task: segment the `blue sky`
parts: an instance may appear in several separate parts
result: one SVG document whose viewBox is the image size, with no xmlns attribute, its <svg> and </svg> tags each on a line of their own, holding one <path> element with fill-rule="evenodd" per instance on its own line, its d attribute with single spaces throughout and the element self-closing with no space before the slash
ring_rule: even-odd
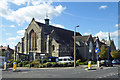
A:
<svg viewBox="0 0 120 80">
<path fill-rule="evenodd" d="M 53 25 L 70 30 L 74 30 L 74 27 L 77 25 L 81 26 L 76 30 L 79 32 L 83 35 L 87 35 L 91 34 L 94 36 L 99 36 L 100 39 L 105 38 L 103 39 L 107 39 L 107 32 L 110 32 L 111 34 L 111 40 L 112 38 L 115 42 L 115 45 L 118 46 L 118 23 L 118 3 L 116 2 L 52 2 L 44 3 L 39 2 L 39 0 L 22 0 L 24 1 L 19 0 L 7 1 L 8 0 L 1 2 L 0 5 L 3 5 L 1 6 L 0 7 L 0 15 L 1 22 L 0 29 L 2 32 L 2 36 L 1 34 L 0 38 L 3 38 L 0 41 L 0 45 L 5 45 L 3 46 L 10 45 L 10 47 L 14 48 L 14 47 L 21 39 L 19 38 L 23 37 L 24 33 L 24 31 L 28 26 L 33 17 L 36 19 L 34 20 L 44 23 L 44 19 L 46 15 L 47 12 L 48 14 L 48 15 L 50 19 L 50 24 Z"/>
</svg>

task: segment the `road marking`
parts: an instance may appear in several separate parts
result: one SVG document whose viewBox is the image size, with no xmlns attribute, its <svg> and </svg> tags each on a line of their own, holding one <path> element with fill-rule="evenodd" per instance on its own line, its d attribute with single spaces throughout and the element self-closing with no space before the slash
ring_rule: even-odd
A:
<svg viewBox="0 0 120 80">
<path fill-rule="evenodd" d="M 108 76 L 103 76 L 106 77 Z"/>
<path fill-rule="evenodd" d="M 20 73 L 29 73 L 27 72 L 17 72 Z"/>
</svg>

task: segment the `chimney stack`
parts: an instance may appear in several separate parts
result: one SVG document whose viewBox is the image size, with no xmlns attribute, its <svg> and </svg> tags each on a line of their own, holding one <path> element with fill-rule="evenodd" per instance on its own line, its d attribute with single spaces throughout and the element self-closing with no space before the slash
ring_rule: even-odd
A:
<svg viewBox="0 0 120 80">
<path fill-rule="evenodd" d="M 49 26 L 49 19 L 45 19 L 45 25 Z"/>
</svg>

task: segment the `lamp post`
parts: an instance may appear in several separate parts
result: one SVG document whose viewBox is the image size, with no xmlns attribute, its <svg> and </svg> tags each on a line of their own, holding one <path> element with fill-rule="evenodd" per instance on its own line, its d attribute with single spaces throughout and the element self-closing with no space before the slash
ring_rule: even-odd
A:
<svg viewBox="0 0 120 80">
<path fill-rule="evenodd" d="M 75 26 L 74 35 L 74 69 L 76 66 L 76 44 L 75 46 L 76 38 L 75 40 L 76 34 L 76 27 L 79 27 L 79 25 L 77 26 Z"/>
</svg>

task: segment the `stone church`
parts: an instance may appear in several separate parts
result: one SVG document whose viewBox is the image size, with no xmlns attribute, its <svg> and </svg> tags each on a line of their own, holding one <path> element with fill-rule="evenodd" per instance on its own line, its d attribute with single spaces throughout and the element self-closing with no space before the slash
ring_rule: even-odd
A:
<svg viewBox="0 0 120 80">
<path fill-rule="evenodd" d="M 57 26 L 53 26 L 49 24 L 49 19 L 45 19 L 45 24 L 35 21 L 34 17 L 26 30 L 25 28 L 25 33 L 23 38 L 21 38 L 21 42 L 17 42 L 19 43 L 15 46 L 14 56 L 14 60 L 28 60 L 28 59 L 32 60 L 32 61 L 36 59 L 40 59 L 41 58 L 41 54 L 45 54 L 44 58 L 53 57 L 70 56 L 74 57 L 73 56 L 74 52 L 74 31 L 67 30 L 62 28 L 58 28 Z M 93 48 L 91 53 L 92 53 L 92 58 L 94 60 L 96 60 L 96 56 L 97 56 L 94 50 L 96 45 L 96 37 L 92 37 L 92 36 L 93 35 L 83 36 L 78 32 L 76 32 L 76 58 L 84 60 L 89 59 L 91 58 L 90 56 L 89 49 L 90 42 Z"/>
</svg>

